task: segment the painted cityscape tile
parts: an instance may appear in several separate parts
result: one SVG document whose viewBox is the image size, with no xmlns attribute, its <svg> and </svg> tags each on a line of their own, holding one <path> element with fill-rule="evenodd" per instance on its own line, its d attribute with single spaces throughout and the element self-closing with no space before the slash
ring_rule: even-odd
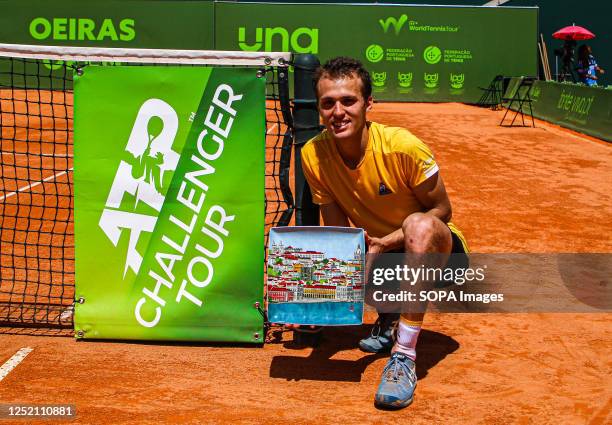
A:
<svg viewBox="0 0 612 425">
<path fill-rule="evenodd" d="M 339 227 L 296 227 L 272 227 L 269 236 L 267 271 L 267 286 L 268 318 L 271 323 L 285 323 L 309 325 L 358 325 L 362 323 L 363 315 L 364 289 L 363 276 L 365 265 L 365 244 L 364 233 L 362 229 Z"/>
</svg>

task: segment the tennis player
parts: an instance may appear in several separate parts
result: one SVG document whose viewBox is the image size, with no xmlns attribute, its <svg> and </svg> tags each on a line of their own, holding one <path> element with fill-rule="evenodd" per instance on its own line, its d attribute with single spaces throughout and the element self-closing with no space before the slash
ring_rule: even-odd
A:
<svg viewBox="0 0 612 425">
<path fill-rule="evenodd" d="M 366 242 L 369 254 L 378 254 L 391 251 L 420 254 L 431 253 L 449 254 L 468 252 L 463 235 L 451 222 L 451 206 L 438 166 L 430 149 L 406 129 L 387 126 L 366 120 L 366 116 L 373 106 L 370 75 L 360 62 L 350 58 L 340 57 L 330 60 L 317 70 L 315 80 L 318 108 L 325 130 L 306 144 L 302 150 L 303 170 L 311 189 L 313 201 L 320 206 L 324 226 L 347 226 L 351 223 L 366 230 Z M 402 313 L 397 326 L 396 339 L 391 338 L 391 320 L 380 321 L 386 329 L 359 342 L 364 351 L 377 352 L 391 350 L 391 356 L 382 373 L 382 378 L 375 397 L 376 406 L 395 408 L 407 407 L 412 401 L 417 381 L 415 370 L 416 346 L 425 313 Z"/>
</svg>

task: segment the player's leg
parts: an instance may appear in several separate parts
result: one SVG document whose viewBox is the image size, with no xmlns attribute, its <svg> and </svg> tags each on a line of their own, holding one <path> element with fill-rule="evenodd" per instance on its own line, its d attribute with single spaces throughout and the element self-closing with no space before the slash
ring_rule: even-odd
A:
<svg viewBox="0 0 612 425">
<path fill-rule="evenodd" d="M 392 355 L 384 369 L 380 385 L 375 397 L 376 404 L 380 406 L 400 408 L 408 406 L 412 401 L 417 379 L 415 370 L 416 346 L 424 316 L 424 312 L 412 312 L 408 311 L 402 313 L 397 328 L 397 337 L 392 350 Z M 427 260 L 427 267 L 441 267 L 445 265 L 452 248 L 453 241 L 450 230 L 440 219 L 428 214 L 416 213 L 409 216 L 403 223 L 405 253 L 410 254 L 408 261 L 418 263 Z M 428 289 L 428 285 L 433 286 L 433 282 L 416 282 L 424 289 Z M 440 254 L 432 256 L 426 254 Z"/>
<path fill-rule="evenodd" d="M 453 242 L 446 237 L 451 234 L 448 227 L 441 221 L 430 215 L 415 212 L 404 221 L 403 228 L 405 235 L 413 235 L 405 239 L 404 249 L 392 252 L 410 252 L 414 254 L 424 253 L 447 253 L 449 243 L 453 246 Z M 377 353 L 390 352 L 394 346 L 395 340 L 394 332 L 400 317 L 400 313 L 379 313 L 379 316 L 373 327 L 370 335 L 359 342 L 360 349 L 366 352 Z M 404 325 L 408 324 L 409 328 L 404 327 L 407 332 L 402 332 L 403 335 L 414 334 L 418 337 L 418 332 L 414 328 L 416 324 L 420 330 L 424 313 L 405 313 L 403 321 Z M 444 255 L 439 255 L 440 262 L 444 261 Z"/>
<path fill-rule="evenodd" d="M 451 252 L 453 243 L 451 232 L 447 225 L 432 215 L 420 213 L 416 213 L 409 216 L 403 223 L 404 239 L 404 252 L 408 253 L 417 266 L 424 263 L 429 267 L 440 268 L 445 265 Z M 412 312 L 408 311 L 402 313 L 398 327 L 396 343 L 391 352 L 403 352 L 412 359 L 416 360 L 416 353 L 415 349 L 419 331 L 425 314 L 424 312 Z M 435 282 L 418 282 L 425 290 L 432 289 Z M 427 254 L 437 254 L 432 256 Z"/>
<path fill-rule="evenodd" d="M 399 319 L 400 313 L 382 313 L 378 312 L 378 317 L 371 330 L 370 335 L 364 338 L 359 341 L 359 347 L 362 351 L 370 353 L 386 353 L 390 352 L 394 344 L 394 329 Z"/>
<path fill-rule="evenodd" d="M 359 347 L 362 351 L 370 353 L 389 353 L 394 345 L 394 329 L 400 316 L 399 312 L 395 313 L 381 312 L 381 307 L 372 302 L 374 287 L 371 285 L 366 285 L 366 300 L 370 300 L 370 304 L 375 307 L 378 312 L 378 317 L 371 330 L 370 335 L 364 338 L 359 341 Z M 383 266 L 377 259 L 373 259 L 372 269 Z M 403 247 L 402 250 L 392 251 L 394 253 L 398 253 L 403 252 Z M 395 283 L 388 283 L 386 285 L 394 285 Z"/>
</svg>

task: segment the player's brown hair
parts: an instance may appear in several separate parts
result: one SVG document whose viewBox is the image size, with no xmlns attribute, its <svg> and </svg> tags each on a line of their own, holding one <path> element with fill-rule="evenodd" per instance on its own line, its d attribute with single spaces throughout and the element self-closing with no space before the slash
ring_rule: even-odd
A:
<svg viewBox="0 0 612 425">
<path fill-rule="evenodd" d="M 348 57 L 340 56 L 329 60 L 323 65 L 318 68 L 315 72 L 313 80 L 315 91 L 318 98 L 318 83 L 321 78 L 339 79 L 356 77 L 360 79 L 362 83 L 362 94 L 364 99 L 368 99 L 371 95 L 372 91 L 372 84 L 370 75 L 361 62 L 355 59 Z"/>
</svg>

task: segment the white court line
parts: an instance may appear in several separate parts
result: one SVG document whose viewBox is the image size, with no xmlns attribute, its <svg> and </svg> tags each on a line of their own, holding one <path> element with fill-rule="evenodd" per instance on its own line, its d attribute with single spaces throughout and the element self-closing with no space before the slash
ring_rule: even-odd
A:
<svg viewBox="0 0 612 425">
<path fill-rule="evenodd" d="M 270 132 L 274 130 L 274 129 L 277 125 L 277 123 L 275 123 L 275 124 L 268 129 L 267 128 L 266 134 L 270 134 Z"/>
<path fill-rule="evenodd" d="M 23 153 L 7 151 L 1 151 L 0 153 L 3 155 L 7 155 L 28 156 L 32 156 L 53 157 L 58 157 L 65 158 L 63 157 L 71 158 L 74 156 L 71 154 L 57 154 L 35 153 Z"/>
<path fill-rule="evenodd" d="M 48 177 L 42 180 L 18 189 L 17 191 L 11 192 L 6 195 L 0 197 L 0 201 L 2 201 L 17 194 L 19 192 L 21 192 L 26 191 L 43 183 L 57 178 L 67 174 L 68 172 L 73 170 L 73 168 L 71 168 L 66 171 L 63 171 L 54 175 Z"/>
<path fill-rule="evenodd" d="M 19 350 L 9 359 L 0 367 L 0 382 L 18 365 L 22 362 L 29 353 L 33 351 L 33 349 L 29 347 L 24 347 Z"/>
</svg>

